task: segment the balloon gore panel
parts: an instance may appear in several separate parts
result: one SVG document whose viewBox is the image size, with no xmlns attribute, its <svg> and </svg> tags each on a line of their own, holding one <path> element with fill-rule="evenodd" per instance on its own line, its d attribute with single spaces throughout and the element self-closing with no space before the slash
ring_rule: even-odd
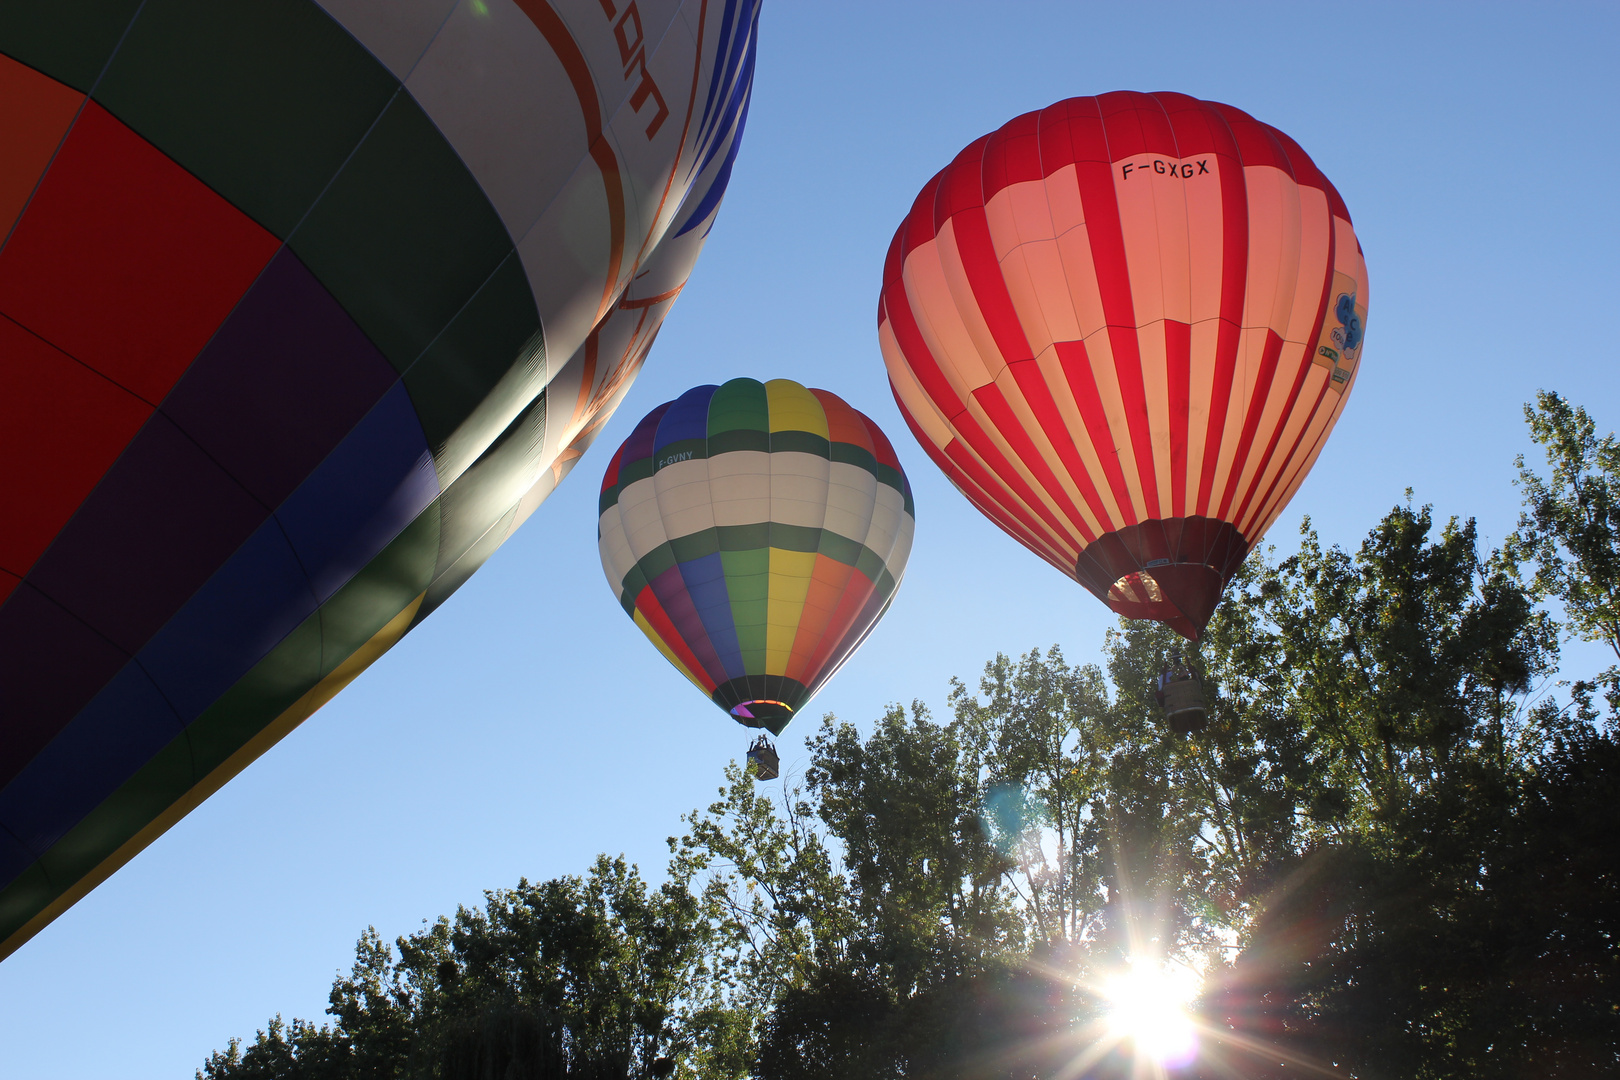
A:
<svg viewBox="0 0 1620 1080">
<path fill-rule="evenodd" d="M 9 463 L 0 496 L 0 954 L 7 955 L 333 696 L 461 584 L 563 479 L 622 399 L 699 255 L 730 173 L 749 99 L 759 4 L 681 0 L 639 12 L 648 53 L 621 58 L 614 23 L 595 0 L 377 5 L 333 1 L 66 0 L 0 6 L 0 451 Z M 520 191 L 533 222 L 507 221 L 495 200 Z"/>
</svg>

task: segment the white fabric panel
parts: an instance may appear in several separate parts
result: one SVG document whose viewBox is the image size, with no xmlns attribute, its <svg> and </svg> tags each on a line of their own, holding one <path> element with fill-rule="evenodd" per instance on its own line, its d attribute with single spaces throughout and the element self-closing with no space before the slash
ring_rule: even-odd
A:
<svg viewBox="0 0 1620 1080">
<path fill-rule="evenodd" d="M 470 7 L 470 0 L 317 0 L 321 7 L 384 64 L 401 82 L 405 81 L 449 15 L 459 6 Z"/>
<path fill-rule="evenodd" d="M 716 524 L 723 526 L 747 525 L 771 519 L 771 455 L 762 451 L 733 451 L 709 459 L 709 475 Z"/>
<path fill-rule="evenodd" d="M 710 490 L 708 459 L 693 459 L 675 463 L 657 471 L 653 478 L 657 502 L 667 535 L 672 539 L 691 535 L 715 527 L 715 517 Z"/>
<path fill-rule="evenodd" d="M 869 531 L 879 483 L 872 473 L 861 467 L 846 463 L 833 462 L 830 470 L 824 528 L 838 535 L 861 542 Z"/>
<path fill-rule="evenodd" d="M 769 455 L 771 472 L 770 510 L 769 521 L 792 525 L 820 529 L 824 524 L 831 463 L 828 459 L 814 454 L 795 452 L 776 452 Z"/>
<path fill-rule="evenodd" d="M 485 2 L 482 13 L 466 2 L 457 7 L 405 84 L 469 167 L 513 237 L 522 237 L 588 155 L 585 121 L 563 64 L 532 20 L 512 2 Z M 592 225 L 605 230 L 605 215 Z"/>
</svg>

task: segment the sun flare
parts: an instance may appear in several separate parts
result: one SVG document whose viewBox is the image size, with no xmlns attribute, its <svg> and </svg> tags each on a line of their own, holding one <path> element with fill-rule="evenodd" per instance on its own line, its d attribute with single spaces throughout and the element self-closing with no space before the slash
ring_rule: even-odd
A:
<svg viewBox="0 0 1620 1080">
<path fill-rule="evenodd" d="M 1189 1062 L 1196 1052 L 1196 1032 L 1186 1007 L 1198 991 L 1197 973 L 1183 967 L 1170 967 L 1154 962 L 1133 960 L 1128 969 L 1110 978 L 1103 987 L 1110 1004 L 1107 1019 L 1111 1033 L 1118 1039 L 1130 1039 L 1137 1053 L 1161 1065 L 1174 1067 Z"/>
</svg>

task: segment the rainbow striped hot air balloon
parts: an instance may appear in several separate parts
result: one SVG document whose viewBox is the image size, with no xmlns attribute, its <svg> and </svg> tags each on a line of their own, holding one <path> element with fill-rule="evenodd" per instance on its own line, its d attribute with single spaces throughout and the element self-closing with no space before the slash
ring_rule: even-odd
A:
<svg viewBox="0 0 1620 1080">
<path fill-rule="evenodd" d="M 328 700 L 463 583 L 557 485 L 616 408 L 692 268 L 727 184 L 750 98 L 758 1 L 440 0 L 10 0 L 0 4 L 0 459 L 0 834 L 0 957 L 9 952 Z"/>
<path fill-rule="evenodd" d="M 778 733 L 853 652 L 888 607 L 904 570 L 915 526 L 911 491 L 891 445 L 876 424 L 832 393 L 784 380 L 735 379 L 721 386 L 702 385 L 650 412 L 615 454 L 603 479 L 598 543 L 605 573 L 622 606 L 663 655 L 711 700 L 742 724 Z"/>
</svg>

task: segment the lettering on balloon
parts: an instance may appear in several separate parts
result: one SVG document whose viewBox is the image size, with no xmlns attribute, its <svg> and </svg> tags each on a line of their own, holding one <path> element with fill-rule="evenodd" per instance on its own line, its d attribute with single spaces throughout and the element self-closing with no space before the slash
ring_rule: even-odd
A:
<svg viewBox="0 0 1620 1080">
<path fill-rule="evenodd" d="M 669 465 L 691 459 L 694 455 L 694 451 L 686 451 L 675 453 L 660 459 L 656 462 L 655 469 L 661 469 Z"/>
<path fill-rule="evenodd" d="M 645 130 L 646 138 L 651 142 L 669 115 L 669 109 L 651 74 L 647 69 L 644 32 L 637 5 L 634 0 L 620 11 L 613 0 L 598 0 L 613 29 L 627 83 L 639 70 L 639 80 L 630 98 L 630 106 L 639 114 L 649 100 L 656 102 L 657 110 Z"/>
<path fill-rule="evenodd" d="M 1130 179 L 1133 173 L 1150 173 L 1187 179 L 1200 175 L 1212 174 L 1206 158 L 1188 162 L 1176 162 L 1165 159 L 1153 158 L 1143 162 L 1127 162 L 1120 165 L 1122 179 Z"/>
</svg>

